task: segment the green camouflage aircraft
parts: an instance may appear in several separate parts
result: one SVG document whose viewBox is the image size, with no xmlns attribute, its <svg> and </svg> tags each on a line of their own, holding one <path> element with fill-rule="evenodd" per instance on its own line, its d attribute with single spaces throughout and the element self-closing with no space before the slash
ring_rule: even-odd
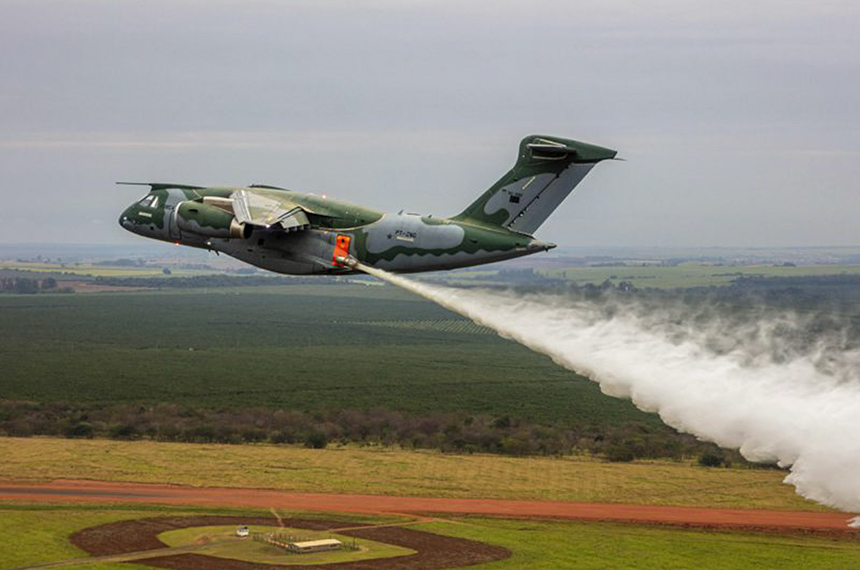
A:
<svg viewBox="0 0 860 570">
<path fill-rule="evenodd" d="M 400 273 L 444 270 L 495 262 L 548 250 L 556 246 L 533 238 L 533 234 L 598 161 L 615 158 L 616 151 L 568 139 L 534 134 L 522 140 L 515 166 L 461 213 L 449 219 L 405 213 L 390 214 L 316 195 L 263 185 L 243 187 L 206 187 L 165 183 L 119 183 L 149 185 L 151 192 L 125 210 L 118 221 L 123 228 L 143 236 L 223 253 L 258 267 L 284 274 L 335 274 L 352 272 L 360 264 Z"/>
</svg>

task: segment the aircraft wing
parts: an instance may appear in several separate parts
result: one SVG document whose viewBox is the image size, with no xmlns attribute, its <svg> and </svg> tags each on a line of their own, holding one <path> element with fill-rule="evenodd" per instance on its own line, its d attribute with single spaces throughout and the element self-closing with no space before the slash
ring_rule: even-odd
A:
<svg viewBox="0 0 860 570">
<path fill-rule="evenodd" d="M 234 214 L 237 222 L 266 227 L 279 226 L 286 231 L 297 231 L 306 229 L 310 226 L 310 222 L 304 209 L 298 204 L 286 197 L 273 197 L 261 193 L 240 189 L 233 193 L 231 197 Z"/>
</svg>

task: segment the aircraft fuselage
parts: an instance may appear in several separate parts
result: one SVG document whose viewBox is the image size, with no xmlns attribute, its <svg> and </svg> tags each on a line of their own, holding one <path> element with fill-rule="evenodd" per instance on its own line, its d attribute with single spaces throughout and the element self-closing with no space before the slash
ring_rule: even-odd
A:
<svg viewBox="0 0 860 570">
<path fill-rule="evenodd" d="M 353 270 L 335 261 L 335 257 L 348 255 L 367 265 L 394 272 L 416 272 L 451 269 L 505 260 L 547 250 L 555 246 L 518 232 L 441 218 L 402 213 L 387 213 L 314 195 L 279 189 L 249 187 L 244 190 L 284 199 L 321 213 L 308 215 L 310 227 L 286 232 L 280 225 L 252 225 L 231 236 L 229 224 L 218 225 L 216 219 L 209 227 L 204 222 L 196 225 L 182 214 L 189 203 L 202 209 L 210 197 L 228 199 L 240 188 L 161 188 L 155 187 L 148 195 L 125 210 L 118 221 L 122 227 L 144 237 L 223 253 L 260 268 L 284 274 L 326 274 L 349 273 Z"/>
<path fill-rule="evenodd" d="M 123 228 L 142 236 L 223 253 L 263 269 L 290 274 L 325 274 L 353 272 L 355 264 L 343 264 L 343 260 L 352 258 L 364 265 L 394 272 L 416 272 L 451 269 L 501 261 L 551 249 L 555 245 L 535 239 L 532 235 L 598 162 L 616 157 L 614 150 L 558 137 L 531 135 L 521 141 L 515 166 L 456 217 L 446 218 L 399 213 L 386 213 L 317 195 L 268 186 L 210 187 L 148 182 L 149 194 L 125 210 L 118 221 Z"/>
</svg>

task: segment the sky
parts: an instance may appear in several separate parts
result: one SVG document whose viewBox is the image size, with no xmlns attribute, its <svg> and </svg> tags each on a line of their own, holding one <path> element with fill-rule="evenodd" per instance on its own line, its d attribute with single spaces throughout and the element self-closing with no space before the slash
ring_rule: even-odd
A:
<svg viewBox="0 0 860 570">
<path fill-rule="evenodd" d="M 530 133 L 557 135 L 615 148 L 626 161 L 601 162 L 535 235 L 561 245 L 739 247 L 860 245 L 857 220 L 860 165 L 860 4 L 854 0 L 751 0 L 453 1 L 61 0 L 0 1 L 0 197 L 5 220 L 0 225 L 0 243 L 135 243 L 141 239 L 121 230 L 116 221 L 123 208 L 143 194 L 140 188 L 113 185 L 116 180 L 164 181 L 206 185 L 272 184 L 381 208 L 446 216 L 458 213 L 513 165 L 519 140 Z"/>
</svg>

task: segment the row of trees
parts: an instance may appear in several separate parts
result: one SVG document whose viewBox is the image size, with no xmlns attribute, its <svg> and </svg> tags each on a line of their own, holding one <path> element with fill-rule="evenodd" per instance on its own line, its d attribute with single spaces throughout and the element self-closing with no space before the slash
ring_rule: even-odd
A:
<svg viewBox="0 0 860 570">
<path fill-rule="evenodd" d="M 0 291 L 8 293 L 25 294 L 35 294 L 44 291 L 56 291 L 58 287 L 58 282 L 52 277 L 45 278 L 40 280 L 28 278 L 14 277 L 16 278 L 4 278 L 0 279 Z"/>
<path fill-rule="evenodd" d="M 184 277 L 171 277 L 167 279 L 160 277 L 114 277 L 98 276 L 92 281 L 97 284 L 118 287 L 153 288 L 179 288 L 184 289 L 226 287 L 288 285 L 306 284 L 323 285 L 338 283 L 337 279 L 329 276 L 303 277 L 287 277 L 267 275 L 238 275 L 212 274 Z M 166 274 L 170 274 L 168 269 Z"/>
<path fill-rule="evenodd" d="M 539 425 L 504 416 L 435 413 L 418 415 L 382 409 L 325 411 L 311 412 L 263 409 L 225 410 L 201 409 L 169 404 L 146 406 L 117 405 L 103 406 L 57 403 L 40 404 L 20 401 L 0 401 L 0 434 L 21 437 L 44 435 L 77 438 L 147 439 L 163 441 L 240 444 L 246 443 L 300 444 L 321 449 L 332 443 L 436 449 L 448 452 L 517 455 L 565 455 L 583 453 L 602 456 L 610 461 L 629 461 L 646 458 L 684 458 L 708 455 L 707 465 L 729 464 L 742 460 L 739 456 L 665 427 L 634 423 L 616 427 L 594 426 Z"/>
</svg>

